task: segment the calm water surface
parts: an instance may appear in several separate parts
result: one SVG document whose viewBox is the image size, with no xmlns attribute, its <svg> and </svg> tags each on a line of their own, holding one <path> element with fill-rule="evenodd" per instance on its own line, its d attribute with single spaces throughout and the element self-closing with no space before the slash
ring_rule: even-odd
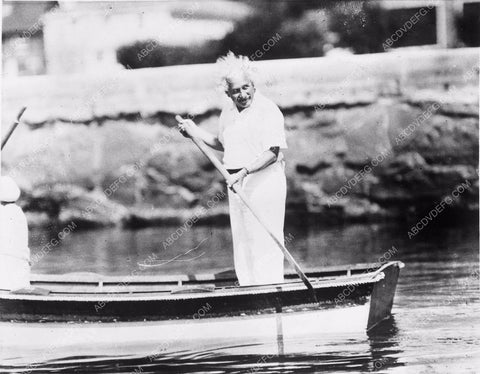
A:
<svg viewBox="0 0 480 374">
<path fill-rule="evenodd" d="M 376 261 L 393 246 L 397 249 L 393 259 L 403 261 L 406 265 L 401 273 L 393 310 L 393 317 L 376 336 L 362 335 L 324 339 L 317 337 L 296 342 L 295 353 L 265 358 L 260 347 L 251 346 L 227 347 L 212 351 L 184 352 L 158 357 L 152 362 L 149 358 L 124 354 L 120 357 L 77 357 L 74 351 L 62 360 L 44 363 L 29 369 L 33 373 L 49 372 L 64 373 L 158 373 L 167 372 L 190 373 L 313 373 L 373 372 L 384 373 L 480 373 L 480 311 L 478 265 L 478 223 L 456 227 L 428 227 L 411 240 L 407 236 L 408 227 L 397 225 L 354 225 L 327 228 L 314 225 L 287 225 L 285 232 L 289 242 L 288 246 L 300 264 L 306 267 Z M 165 262 L 163 266 L 141 270 L 141 274 L 167 274 L 217 271 L 233 267 L 230 232 L 228 227 L 198 227 L 182 235 L 172 244 L 164 248 L 163 242 L 170 238 L 176 227 L 131 231 L 116 229 L 89 231 L 75 231 L 63 239 L 60 244 L 45 252 L 33 266 L 33 271 L 39 273 L 90 272 L 112 275 L 131 274 L 152 254 Z M 42 247 L 57 235 L 57 230 L 47 231 L 32 231 L 30 240 L 33 256 L 40 255 Z M 21 372 L 24 368 L 0 366 L 0 372 Z"/>
</svg>

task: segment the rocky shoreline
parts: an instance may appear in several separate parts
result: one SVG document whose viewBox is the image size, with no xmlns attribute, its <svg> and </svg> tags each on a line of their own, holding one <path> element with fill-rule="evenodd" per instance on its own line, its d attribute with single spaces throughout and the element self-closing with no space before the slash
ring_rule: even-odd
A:
<svg viewBox="0 0 480 374">
<path fill-rule="evenodd" d="M 399 77 L 393 70 L 357 75 L 349 81 L 338 71 L 337 89 L 323 92 L 331 83 L 313 85 L 301 79 L 294 85 L 285 70 L 283 80 L 278 68 L 280 61 L 263 62 L 279 75 L 275 81 L 263 83 L 262 91 L 270 92 L 284 113 L 289 148 L 286 152 L 288 189 L 287 216 L 308 217 L 322 223 L 355 222 L 421 218 L 443 201 L 442 216 L 470 216 L 478 211 L 478 51 L 466 50 L 460 68 L 456 58 L 444 58 L 450 51 L 439 51 L 430 55 L 428 63 L 423 60 L 419 66 L 406 66 Z M 212 132 L 216 131 L 219 108 L 206 103 L 205 96 L 191 104 L 197 110 L 189 112 L 186 106 L 175 106 L 171 101 L 160 103 L 154 111 L 125 110 L 129 94 L 120 90 L 91 105 L 96 108 L 88 119 L 67 120 L 61 115 L 48 119 L 33 106 L 28 109 L 27 126 L 21 125 L 2 154 L 3 173 L 13 175 L 23 190 L 21 201 L 32 227 L 66 224 L 73 221 L 81 228 L 108 226 L 142 227 L 154 225 L 183 225 L 201 212 L 194 224 L 228 224 L 228 205 L 225 185 L 216 171 L 190 141 L 179 135 L 173 127 L 176 113 L 190 113 L 199 125 Z M 390 54 L 368 60 L 363 56 L 351 56 L 349 62 L 365 63 L 362 72 L 372 71 L 371 61 L 378 65 L 382 58 L 393 59 Z M 11 108 L 26 87 L 20 83 L 14 92 L 5 91 L 4 104 Z M 186 74 L 200 67 L 175 67 L 177 74 Z M 156 74 L 158 69 L 143 69 L 149 71 L 129 72 L 137 76 Z M 317 64 L 331 64 L 321 57 Z M 452 195 L 460 186 L 464 186 L 462 192 Z M 182 91 L 192 102 L 191 92 Z M 149 100 L 149 107 L 154 107 L 154 100 Z"/>
</svg>

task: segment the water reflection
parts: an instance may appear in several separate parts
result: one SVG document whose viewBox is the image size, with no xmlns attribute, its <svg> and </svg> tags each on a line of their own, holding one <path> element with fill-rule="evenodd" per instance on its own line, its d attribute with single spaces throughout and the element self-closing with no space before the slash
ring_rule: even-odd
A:
<svg viewBox="0 0 480 374">
<path fill-rule="evenodd" d="M 392 317 L 382 322 L 374 329 L 367 333 L 372 355 L 372 359 L 366 371 L 377 371 L 390 368 L 397 366 L 403 366 L 403 363 L 399 363 L 398 359 L 401 355 L 402 351 L 399 346 L 398 341 L 398 328 L 397 328 L 394 315 Z"/>
<path fill-rule="evenodd" d="M 233 259 L 231 235 L 229 227 L 201 226 L 184 233 L 170 244 L 168 240 L 175 231 L 176 227 L 147 228 L 139 230 L 106 229 L 89 231 L 79 231 L 67 237 L 57 246 L 53 248 L 39 261 L 34 264 L 33 271 L 41 273 L 57 273 L 83 271 L 105 274 L 129 274 L 150 256 L 166 261 L 184 253 L 198 245 L 198 251 L 190 252 L 191 258 L 196 257 L 199 253 L 206 252 L 200 259 L 190 262 L 186 261 L 169 263 L 169 266 L 158 269 L 144 269 L 146 274 L 167 273 L 183 273 L 216 271 L 233 267 Z M 408 253 L 414 244 L 414 250 L 418 255 L 431 256 L 442 248 L 432 245 L 443 240 L 441 237 L 431 242 L 426 243 L 427 248 L 417 247 L 406 235 L 406 231 L 394 226 L 370 225 L 353 225 L 341 227 L 327 227 L 296 225 L 291 224 L 286 226 L 285 235 L 289 237 L 287 246 L 294 254 L 300 264 L 309 267 L 378 261 L 392 246 L 399 249 L 402 256 Z M 55 229 L 49 232 L 32 230 L 30 240 L 33 256 L 48 242 L 49 238 L 56 235 Z M 453 238 L 446 238 L 446 243 Z"/>
<path fill-rule="evenodd" d="M 289 353 L 281 355 L 268 353 L 255 354 L 246 352 L 263 351 L 265 347 L 254 345 L 228 346 L 221 349 L 193 352 L 179 352 L 167 355 L 147 356 L 117 356 L 113 357 L 91 356 L 73 356 L 36 365 L 35 372 L 78 373 L 228 373 L 295 373 L 328 372 L 332 373 L 341 372 L 373 372 L 396 366 L 401 366 L 391 354 L 400 355 L 400 350 L 393 350 L 391 344 L 372 341 L 361 336 L 354 336 L 334 341 L 315 338 L 295 342 L 289 341 L 289 349 L 299 353 Z M 28 369 L 24 367 L 4 366 L 3 369 L 9 372 L 18 372 Z"/>
</svg>

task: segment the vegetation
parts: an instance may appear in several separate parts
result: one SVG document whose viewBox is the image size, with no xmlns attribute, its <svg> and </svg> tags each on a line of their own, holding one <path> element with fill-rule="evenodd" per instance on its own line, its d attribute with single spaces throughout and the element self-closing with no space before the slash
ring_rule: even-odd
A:
<svg viewBox="0 0 480 374">
<path fill-rule="evenodd" d="M 123 65 L 132 69 L 151 67 L 157 67 L 175 65 L 183 65 L 190 64 L 214 62 L 218 56 L 218 42 L 208 42 L 200 45 L 187 47 L 171 46 L 159 44 L 156 40 L 148 40 L 144 41 L 139 41 L 133 44 L 124 46 L 117 50 L 117 60 Z"/>
<path fill-rule="evenodd" d="M 216 58 L 230 50 L 238 54 L 249 56 L 255 55 L 255 59 L 275 59 L 323 56 L 331 48 L 345 48 L 356 54 L 385 52 L 385 41 L 397 31 L 403 29 L 401 38 L 396 38 L 392 48 L 436 43 L 435 27 L 436 17 L 435 9 L 419 8 L 389 10 L 381 7 L 375 2 L 352 0 L 341 1 L 325 0 L 320 4 L 314 1 L 265 0 L 261 1 L 241 0 L 253 8 L 252 15 L 236 23 L 233 30 L 220 41 L 211 41 L 200 45 L 185 47 L 176 47 L 161 45 L 155 40 L 140 41 L 120 48 L 117 53 L 118 61 L 126 67 L 135 68 L 214 62 Z M 480 44 L 478 38 L 480 26 L 478 19 L 479 10 L 471 8 L 473 15 L 467 12 L 457 22 L 461 41 L 459 46 L 464 45 L 472 46 Z M 271 45 L 265 50 L 262 46 L 275 35 L 280 35 L 278 45 Z M 414 26 L 407 29 L 405 25 L 421 9 L 423 14 L 414 22 Z"/>
</svg>

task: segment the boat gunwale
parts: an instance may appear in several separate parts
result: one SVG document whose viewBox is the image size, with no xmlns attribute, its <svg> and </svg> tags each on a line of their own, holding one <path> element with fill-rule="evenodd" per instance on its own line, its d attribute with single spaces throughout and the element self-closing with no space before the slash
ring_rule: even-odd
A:
<svg viewBox="0 0 480 374">
<path fill-rule="evenodd" d="M 17 294 L 6 291 L 0 291 L 0 300 L 17 300 L 50 301 L 111 302 L 156 301 L 173 301 L 199 299 L 219 298 L 233 296 L 249 296 L 263 294 L 285 293 L 298 291 L 304 289 L 304 284 L 299 280 L 278 284 L 254 286 L 240 286 L 218 287 L 210 291 L 194 290 L 188 293 L 172 293 L 171 290 L 148 292 L 129 292 L 125 286 L 125 293 L 118 293 L 108 291 L 91 293 L 81 292 L 65 294 L 57 291 L 53 291 L 46 295 Z M 401 266 L 404 264 L 399 261 L 386 263 L 374 272 L 369 273 L 338 277 L 331 279 L 314 279 L 312 283 L 314 289 L 323 289 L 335 287 L 345 287 L 378 282 L 383 278 L 382 270 L 389 266 Z"/>
<path fill-rule="evenodd" d="M 108 292 L 95 294 L 65 294 L 53 292 L 47 295 L 40 295 L 18 294 L 8 293 L 4 294 L 0 293 L 0 300 L 23 300 L 46 301 L 69 301 L 92 302 L 105 301 L 103 302 L 124 301 L 130 302 L 137 301 L 151 301 L 158 300 L 164 301 L 173 300 L 171 301 L 208 298 L 219 298 L 231 296 L 243 296 L 295 292 L 306 288 L 301 280 L 294 283 L 287 283 L 262 286 L 219 288 L 213 291 L 176 294 L 166 291 L 157 292 L 141 295 L 130 293 L 121 294 Z M 371 283 L 375 283 L 383 279 L 383 275 L 378 275 L 363 279 L 353 279 L 349 281 L 335 283 L 331 282 L 313 282 L 312 285 L 315 290 L 337 287 L 345 287 Z"/>
<path fill-rule="evenodd" d="M 145 288 L 142 288 L 137 284 L 126 284 L 104 285 L 100 287 L 97 285 L 80 285 L 81 289 L 73 289 L 66 284 L 56 284 L 46 285 L 54 288 L 49 289 L 49 295 L 142 295 L 150 295 L 175 294 L 184 295 L 188 293 L 193 293 L 198 294 L 203 293 L 207 293 L 211 294 L 217 292 L 224 291 L 229 293 L 240 290 L 252 291 L 282 287 L 286 289 L 293 286 L 300 289 L 304 288 L 304 283 L 300 280 L 293 280 L 288 282 L 273 284 L 245 286 L 230 285 L 222 286 L 217 286 L 212 283 L 199 285 L 198 289 L 187 284 L 179 287 L 168 288 L 163 285 L 157 285 L 164 288 L 154 288 L 156 285 L 141 285 Z M 361 275 L 342 276 L 323 278 L 309 278 L 315 288 L 323 288 L 334 285 L 346 285 L 373 282 L 378 281 L 374 278 L 379 274 L 374 275 L 370 274 Z M 0 289 L 0 296 L 2 291 Z"/>
<path fill-rule="evenodd" d="M 174 284 L 195 283 L 227 281 L 233 281 L 237 279 L 232 269 L 228 269 L 223 271 L 215 273 L 189 274 L 159 275 L 126 275 L 128 276 L 116 275 L 112 276 L 93 273 L 42 274 L 38 274 L 32 273 L 30 279 L 31 283 L 60 283 L 83 284 L 120 284 L 125 283 L 132 284 L 143 283 L 141 284 L 154 283 L 159 284 L 164 283 L 174 285 Z M 371 274 L 383 266 L 389 264 L 397 264 L 401 261 L 392 261 L 384 263 L 363 263 L 348 265 L 339 265 L 307 269 L 304 272 L 308 277 L 319 278 L 324 274 L 344 272 L 348 275 L 354 272 L 359 272 L 363 270 L 372 270 L 360 274 Z M 285 272 L 285 277 L 294 279 L 298 277 L 297 273 L 293 271 Z"/>
</svg>

